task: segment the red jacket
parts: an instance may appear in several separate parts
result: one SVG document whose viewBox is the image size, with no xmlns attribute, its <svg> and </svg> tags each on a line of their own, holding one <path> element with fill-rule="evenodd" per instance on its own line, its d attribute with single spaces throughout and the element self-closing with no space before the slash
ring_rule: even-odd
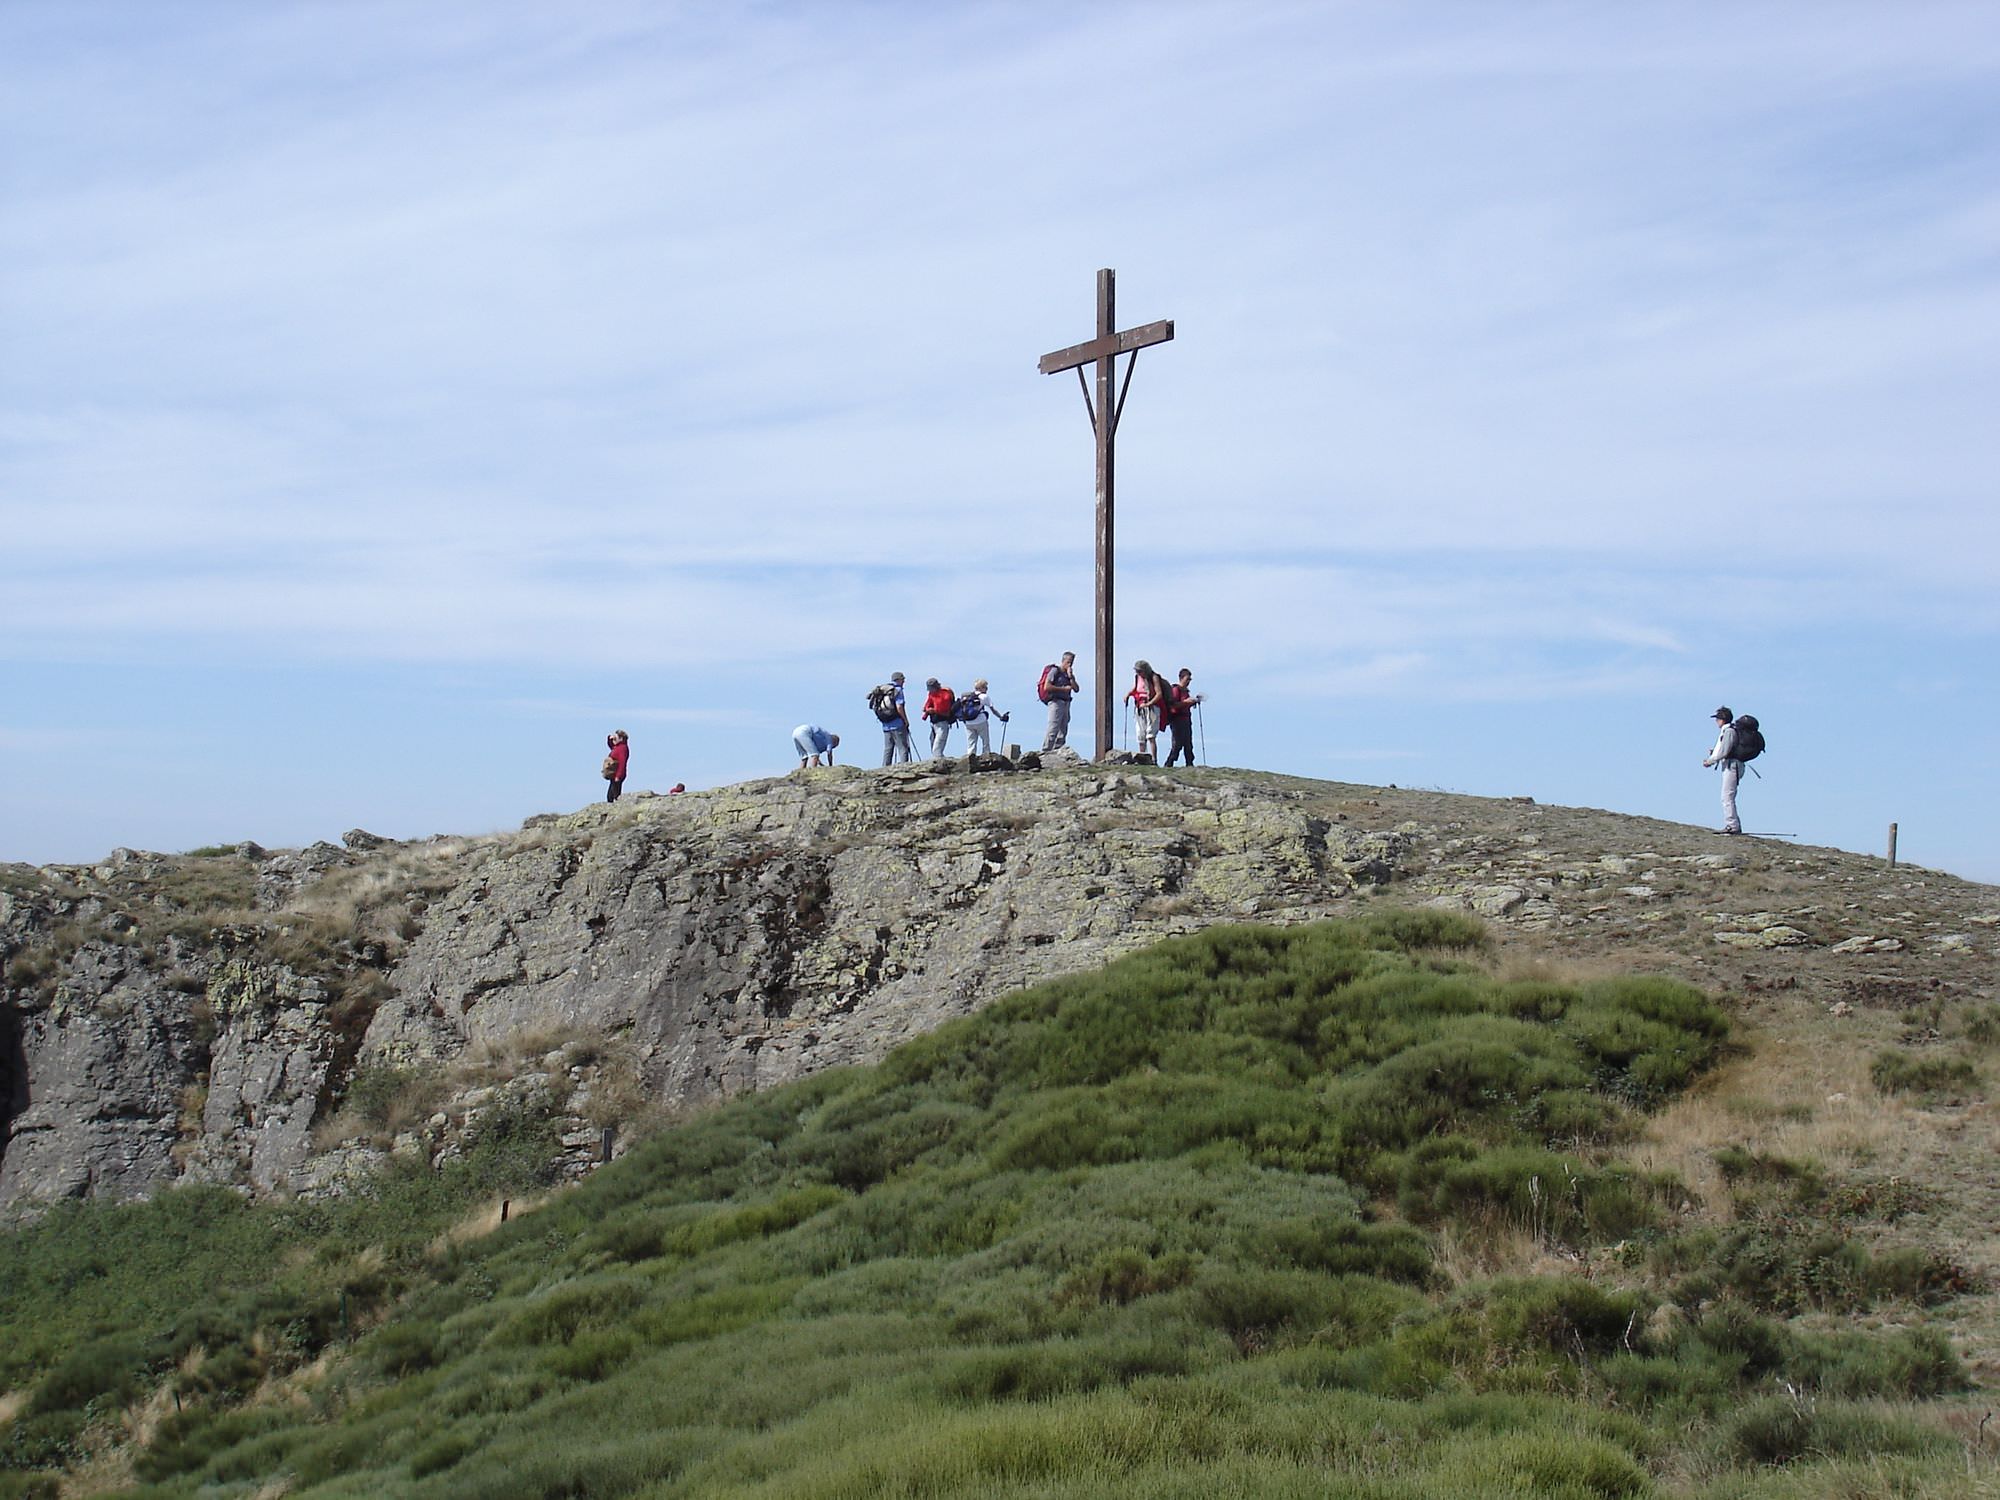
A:
<svg viewBox="0 0 2000 1500">
<path fill-rule="evenodd" d="M 612 744 L 609 748 L 609 754 L 615 765 L 615 773 L 612 779 L 621 783 L 626 778 L 629 755 L 629 743 L 620 741 Z"/>
<path fill-rule="evenodd" d="M 1173 723 L 1188 718 L 1193 700 L 1192 692 L 1177 683 L 1169 684 L 1161 705 L 1162 723 Z"/>
</svg>

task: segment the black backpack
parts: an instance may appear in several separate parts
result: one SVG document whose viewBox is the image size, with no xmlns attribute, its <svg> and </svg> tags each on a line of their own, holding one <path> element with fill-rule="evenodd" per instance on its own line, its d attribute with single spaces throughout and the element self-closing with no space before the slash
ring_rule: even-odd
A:
<svg viewBox="0 0 2000 1500">
<path fill-rule="evenodd" d="M 1755 717 L 1746 715 L 1736 718 L 1733 722 L 1735 737 L 1731 758 L 1744 762 L 1753 760 L 1763 753 L 1766 747 L 1766 742 Z"/>
<path fill-rule="evenodd" d="M 896 723 L 901 717 L 901 712 L 896 706 L 893 688 L 885 685 L 872 688 L 867 697 L 867 703 L 880 722 L 886 725 Z"/>
</svg>

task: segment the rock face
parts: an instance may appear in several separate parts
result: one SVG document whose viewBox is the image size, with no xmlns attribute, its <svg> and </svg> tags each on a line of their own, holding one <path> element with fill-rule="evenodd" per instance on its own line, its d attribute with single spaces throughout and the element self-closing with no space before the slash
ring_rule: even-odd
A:
<svg viewBox="0 0 2000 1500">
<path fill-rule="evenodd" d="M 0 1045 L 12 1060 L 4 1086 L 12 1113 L 0 1162 L 0 1205 L 21 1198 L 47 1199 L 91 1195 L 119 1198 L 142 1196 L 176 1175 L 175 1149 L 185 1093 L 197 1074 L 201 1049 L 185 995 L 164 987 L 132 960 L 130 949 L 92 942 L 75 953 L 67 976 L 46 1005 L 28 1011 L 15 1006 L 0 1030 Z"/>
<path fill-rule="evenodd" d="M 311 1128 L 331 1090 L 338 1035 L 329 1021 L 325 986 L 317 980 L 235 958 L 217 967 L 205 992 L 218 1024 L 208 1061 L 198 1137 L 189 1153 L 188 1176 L 197 1180 L 244 1183 L 266 1192 L 293 1185 L 311 1155 Z"/>
<path fill-rule="evenodd" d="M 842 767 L 676 797 L 640 797 L 530 821 L 517 835 L 403 845 L 358 831 L 299 852 L 249 846 L 175 858 L 120 851 L 93 867 L 0 868 L 0 1208 L 84 1194 L 139 1195 L 181 1178 L 241 1184 L 250 1191 L 329 1191 L 391 1150 L 448 1160 L 485 1110 L 528 1106 L 556 1111 L 570 1171 L 597 1159 L 605 1126 L 880 1055 L 899 1041 L 1021 986 L 1084 970 L 1169 934 L 1224 920 L 1302 921 L 1378 899 L 1476 912 L 1516 939 L 1725 985 L 1749 962 L 1847 984 L 1869 1004 L 1904 991 L 1991 996 L 1999 938 L 1993 889 L 1864 859 L 1583 810 L 1217 771 L 1081 765 L 1055 758 L 1033 770 L 994 757 L 871 770 Z"/>
<path fill-rule="evenodd" d="M 1360 884 L 1388 881 L 1412 841 L 1397 833 L 1349 833 L 1285 800 L 1251 797 L 1241 787 L 1192 787 L 1135 772 L 1073 772 L 1055 797 L 1047 774 L 968 774 L 955 762 L 952 770 L 834 771 L 653 804 L 641 816 L 611 817 L 594 810 L 546 825 L 501 851 L 430 911 L 363 1043 L 363 1060 L 439 1059 L 516 1034 L 594 1030 L 631 1039 L 649 1085 L 677 1105 L 788 1080 L 823 1066 L 872 1059 L 901 1040 L 1017 987 L 1086 968 L 1197 922 L 1261 911 L 1321 909 Z"/>
</svg>

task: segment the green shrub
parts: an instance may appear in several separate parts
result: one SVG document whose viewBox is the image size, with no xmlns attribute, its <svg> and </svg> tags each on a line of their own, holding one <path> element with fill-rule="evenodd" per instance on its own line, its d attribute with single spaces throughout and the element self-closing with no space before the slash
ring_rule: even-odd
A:
<svg viewBox="0 0 2000 1500">
<path fill-rule="evenodd" d="M 115 1334 L 95 1338 L 69 1352 L 40 1380 L 26 1409 L 29 1416 L 81 1409 L 91 1405 L 123 1405 L 141 1391 L 159 1351 L 150 1341 L 136 1334 Z"/>
<path fill-rule="evenodd" d="M 415 1111 L 442 1086 L 442 1076 L 438 1072 L 376 1064 L 358 1067 L 350 1077 L 342 1101 L 363 1124 L 377 1130 L 384 1129 Z"/>
<path fill-rule="evenodd" d="M 479 1449 L 483 1435 L 477 1431 L 453 1429 L 440 1434 L 416 1449 L 409 1457 L 410 1476 L 420 1479 L 448 1470 Z"/>
<path fill-rule="evenodd" d="M 149 1443 L 135 1458 L 134 1471 L 140 1479 L 158 1483 L 178 1475 L 200 1473 L 219 1455 L 242 1442 L 289 1425 L 293 1419 L 289 1413 L 269 1407 L 247 1410 L 230 1410 L 196 1407 L 177 1412 L 162 1422 Z"/>
<path fill-rule="evenodd" d="M 84 1456 L 82 1436 L 88 1420 L 85 1412 L 72 1408 L 37 1414 L 24 1414 L 0 1430 L 0 1471 L 15 1470 L 58 1469 L 68 1466 Z"/>
<path fill-rule="evenodd" d="M 426 1319 L 400 1319 L 377 1330 L 366 1342 L 366 1356 L 376 1369 L 387 1375 L 403 1376 L 431 1368 L 440 1360 L 441 1329 L 438 1324 Z"/>
<path fill-rule="evenodd" d="M 1938 1099 L 1962 1099 L 1979 1096 L 1982 1091 L 1978 1071 L 1970 1061 L 1961 1057 L 1924 1055 L 1898 1050 L 1889 1050 L 1878 1054 L 1871 1064 L 1870 1078 L 1882 1093 L 1903 1093 Z"/>
<path fill-rule="evenodd" d="M 1725 1420 L 1718 1437 L 1727 1459 L 1741 1465 L 1786 1465 L 1806 1458 L 1955 1455 L 1956 1445 L 1947 1434 L 1837 1403 L 1807 1403 L 1786 1398 L 1768 1397 L 1749 1402 Z"/>
</svg>

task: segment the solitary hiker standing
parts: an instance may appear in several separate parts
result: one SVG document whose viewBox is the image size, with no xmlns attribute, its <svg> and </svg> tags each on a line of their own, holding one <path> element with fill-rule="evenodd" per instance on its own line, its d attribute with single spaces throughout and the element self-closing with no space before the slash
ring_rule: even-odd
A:
<svg viewBox="0 0 2000 1500">
<path fill-rule="evenodd" d="M 1075 652 L 1063 652 L 1059 662 L 1045 668 L 1038 689 L 1038 694 L 1049 707 L 1048 724 L 1042 751 L 1049 752 L 1066 745 L 1072 699 L 1079 685 L 1074 672 Z"/>
<path fill-rule="evenodd" d="M 1704 767 L 1720 767 L 1722 775 L 1721 794 L 1724 823 L 1720 831 L 1725 834 L 1740 835 L 1742 830 L 1737 808 L 1737 793 L 1744 762 L 1738 755 L 1738 733 L 1731 710 L 1726 705 L 1715 710 L 1713 717 L 1719 731 L 1715 745 L 1703 762 Z"/>
<path fill-rule="evenodd" d="M 1010 716 L 991 705 L 988 681 L 982 677 L 974 680 L 972 692 L 960 702 L 961 716 L 967 727 L 968 749 L 970 754 L 991 754 L 990 739 L 990 717 L 998 717 L 1004 724 L 1010 722 Z"/>
<path fill-rule="evenodd" d="M 608 783 L 606 797 L 606 802 L 614 802 L 620 798 L 626 777 L 629 761 L 629 747 L 627 731 L 616 729 L 607 736 L 608 753 L 605 759 L 603 773 Z"/>
<path fill-rule="evenodd" d="M 1170 732 L 1170 748 L 1164 764 L 1171 767 L 1184 754 L 1186 766 L 1192 767 L 1195 763 L 1192 741 L 1192 717 L 1194 706 L 1203 701 L 1203 696 L 1191 693 L 1191 670 L 1184 667 L 1178 671 L 1176 682 L 1168 686 L 1161 707 L 1164 723 Z"/>
<path fill-rule="evenodd" d="M 802 724 L 793 731 L 793 746 L 800 756 L 800 769 L 819 765 L 821 755 L 825 755 L 825 765 L 834 765 L 833 751 L 840 743 L 840 737 L 816 725 Z"/>
</svg>

